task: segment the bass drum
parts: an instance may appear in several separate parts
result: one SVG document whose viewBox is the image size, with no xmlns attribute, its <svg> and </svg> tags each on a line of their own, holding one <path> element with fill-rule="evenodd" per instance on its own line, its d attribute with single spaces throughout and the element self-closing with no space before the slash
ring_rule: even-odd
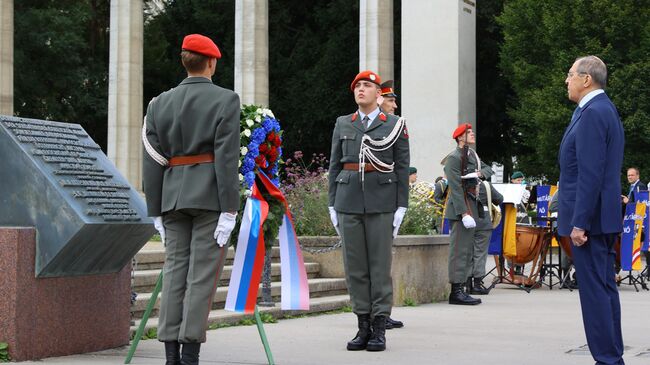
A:
<svg viewBox="0 0 650 365">
<path fill-rule="evenodd" d="M 509 272 L 510 279 L 514 284 L 521 285 L 532 288 L 536 288 L 540 286 L 539 276 L 551 239 L 550 229 L 546 227 L 527 225 L 516 225 L 516 255 L 503 255 L 511 264 Z M 523 266 L 531 262 L 531 265 L 525 273 L 515 274 L 514 266 Z"/>
</svg>

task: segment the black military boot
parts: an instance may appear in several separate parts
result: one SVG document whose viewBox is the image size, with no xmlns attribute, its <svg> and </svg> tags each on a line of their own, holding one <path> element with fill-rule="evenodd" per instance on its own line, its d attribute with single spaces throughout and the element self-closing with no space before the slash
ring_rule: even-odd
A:
<svg viewBox="0 0 650 365">
<path fill-rule="evenodd" d="M 449 297 L 449 304 L 464 305 L 476 305 L 481 303 L 481 299 L 473 298 L 467 294 L 463 290 L 463 283 L 451 283 L 451 291 Z"/>
<path fill-rule="evenodd" d="M 179 342 L 175 341 L 164 341 L 166 361 L 165 365 L 180 365 L 180 359 L 181 361 L 180 352 L 180 346 Z"/>
<path fill-rule="evenodd" d="M 402 328 L 404 325 L 402 321 L 394 320 L 389 315 L 386 319 L 386 328 L 387 330 L 395 328 Z"/>
<path fill-rule="evenodd" d="M 199 365 L 199 355 L 201 343 L 187 343 L 182 345 L 182 356 L 180 364 L 183 365 Z"/>
<path fill-rule="evenodd" d="M 370 339 L 367 344 L 366 351 L 384 351 L 386 348 L 385 330 L 386 328 L 386 316 L 375 316 L 375 317 L 372 323 L 372 335 Z"/>
<path fill-rule="evenodd" d="M 471 282 L 471 286 L 469 292 L 469 294 L 480 295 L 487 295 L 489 294 L 489 290 L 483 286 L 483 282 L 482 282 L 481 278 L 470 278 Z"/>
<path fill-rule="evenodd" d="M 370 318 L 369 314 L 360 314 L 362 315 L 357 315 L 358 319 L 358 331 L 354 339 L 353 339 L 347 343 L 347 350 L 352 351 L 357 351 L 366 349 L 366 347 L 371 336 L 371 331 Z"/>
</svg>

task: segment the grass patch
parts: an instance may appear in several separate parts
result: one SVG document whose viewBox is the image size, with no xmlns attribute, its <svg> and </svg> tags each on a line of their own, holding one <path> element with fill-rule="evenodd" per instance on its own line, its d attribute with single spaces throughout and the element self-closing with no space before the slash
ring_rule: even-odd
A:
<svg viewBox="0 0 650 365">
<path fill-rule="evenodd" d="M 406 297 L 408 298 L 405 298 L 403 304 L 408 307 L 414 307 L 418 305 L 418 304 L 414 299 L 410 298 Z"/>
</svg>

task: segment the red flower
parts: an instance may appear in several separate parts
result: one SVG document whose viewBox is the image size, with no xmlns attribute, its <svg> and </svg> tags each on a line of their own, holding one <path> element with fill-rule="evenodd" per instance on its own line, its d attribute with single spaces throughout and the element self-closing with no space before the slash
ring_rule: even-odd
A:
<svg viewBox="0 0 650 365">
<path fill-rule="evenodd" d="M 259 149 L 260 153 L 264 153 L 267 152 L 269 147 L 267 143 L 265 142 L 261 144 L 260 143 Z"/>
<path fill-rule="evenodd" d="M 268 164 L 266 158 L 264 157 L 265 156 L 261 154 L 255 158 L 256 163 L 259 167 L 264 168 L 266 168 Z"/>
<path fill-rule="evenodd" d="M 267 141 L 271 142 L 273 141 L 275 137 L 275 133 L 274 132 L 270 132 L 272 133 L 269 133 L 267 137 Z"/>
<path fill-rule="evenodd" d="M 273 142 L 273 144 L 275 147 L 279 147 L 281 144 L 281 140 L 279 136 L 280 135 L 275 135 Z"/>
</svg>

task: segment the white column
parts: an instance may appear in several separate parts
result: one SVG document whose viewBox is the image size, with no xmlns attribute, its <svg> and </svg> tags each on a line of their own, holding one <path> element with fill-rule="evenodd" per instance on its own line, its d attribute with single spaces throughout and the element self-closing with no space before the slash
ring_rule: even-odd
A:
<svg viewBox="0 0 650 365">
<path fill-rule="evenodd" d="M 401 86 L 402 114 L 407 118 L 411 145 L 411 165 L 417 167 L 419 177 L 423 180 L 431 182 L 443 173 L 443 168 L 440 162 L 456 145 L 452 137 L 453 131 L 459 123 L 468 122 L 476 127 L 476 95 L 475 91 L 476 57 L 475 46 L 476 8 L 474 2 L 469 0 L 409 0 L 402 2 L 402 72 Z"/>
<path fill-rule="evenodd" d="M 13 0 L 2 0 L 0 3 L 0 114 L 5 115 L 13 115 L 14 109 L 13 107 L 14 91 L 14 8 Z"/>
<path fill-rule="evenodd" d="M 378 73 L 383 80 L 387 80 L 394 79 L 394 49 L 393 26 L 393 0 L 360 0 L 359 41 L 359 66 L 360 70 L 371 70 Z"/>
<path fill-rule="evenodd" d="M 111 0 L 110 17 L 109 93 L 108 118 L 108 156 L 119 170 L 136 189 L 142 190 L 142 154 L 141 131 L 143 120 L 142 100 L 143 96 L 143 5 L 142 0 Z"/>
<path fill-rule="evenodd" d="M 255 104 L 268 106 L 269 102 L 268 40 L 268 0 L 236 0 L 235 9 L 235 74 L 234 91 L 239 94 L 242 104 Z"/>
</svg>

